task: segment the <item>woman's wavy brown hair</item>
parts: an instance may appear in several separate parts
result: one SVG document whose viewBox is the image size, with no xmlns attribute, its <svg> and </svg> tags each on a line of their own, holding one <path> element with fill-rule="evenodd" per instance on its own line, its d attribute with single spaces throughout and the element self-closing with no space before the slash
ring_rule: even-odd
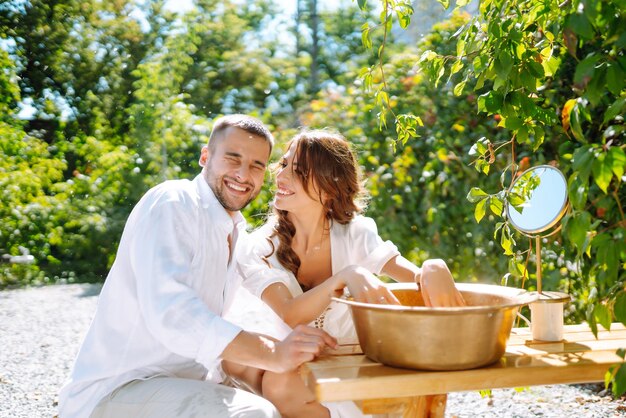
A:
<svg viewBox="0 0 626 418">
<path fill-rule="evenodd" d="M 325 216 L 329 224 L 335 221 L 341 224 L 348 224 L 356 215 L 365 209 L 366 196 L 363 188 L 360 169 L 349 142 L 342 135 L 323 130 L 306 130 L 296 135 L 288 144 L 288 149 L 292 144 L 296 144 L 295 158 L 298 166 L 294 173 L 300 180 L 305 191 L 311 196 L 317 195 L 318 199 L 324 204 Z M 277 258 L 282 265 L 297 275 L 301 262 L 291 246 L 296 230 L 294 225 L 287 217 L 288 211 L 273 209 L 275 221 L 274 229 L 269 239 L 278 236 L 279 244 L 276 250 Z M 268 257 L 275 253 L 273 249 Z"/>
</svg>

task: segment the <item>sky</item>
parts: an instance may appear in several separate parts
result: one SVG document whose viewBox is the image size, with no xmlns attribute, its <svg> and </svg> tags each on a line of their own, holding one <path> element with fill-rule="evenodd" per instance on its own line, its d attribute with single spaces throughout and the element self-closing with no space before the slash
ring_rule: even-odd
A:
<svg viewBox="0 0 626 418">
<path fill-rule="evenodd" d="M 173 11 L 179 11 L 183 12 L 191 9 L 193 4 L 193 0 L 168 0 L 166 4 L 166 8 Z M 281 10 L 283 10 L 283 14 L 292 16 L 295 15 L 296 9 L 297 0 L 273 0 L 276 4 L 280 5 Z M 326 8 L 336 3 L 335 1 L 331 0 L 319 0 L 319 6 L 322 8 Z"/>
<path fill-rule="evenodd" d="M 172 11 L 177 11 L 184 12 L 190 10 L 193 6 L 193 0 L 167 0 L 165 7 Z M 296 7 L 296 0 L 273 0 L 277 3 L 280 4 L 285 14 L 291 14 L 295 13 Z"/>
</svg>

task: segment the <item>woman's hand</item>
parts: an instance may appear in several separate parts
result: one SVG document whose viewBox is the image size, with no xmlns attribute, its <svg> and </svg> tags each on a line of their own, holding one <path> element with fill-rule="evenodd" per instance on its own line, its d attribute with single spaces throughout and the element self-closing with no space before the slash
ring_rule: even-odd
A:
<svg viewBox="0 0 626 418">
<path fill-rule="evenodd" d="M 390 290 L 373 274 L 363 267 L 353 265 L 345 268 L 338 274 L 341 279 L 341 283 L 347 287 L 350 293 L 355 300 L 361 302 L 381 304 L 394 304 L 399 305 L 400 303 Z"/>
<path fill-rule="evenodd" d="M 419 284 L 426 307 L 441 307 L 466 306 L 466 303 L 459 291 L 456 288 L 451 274 L 445 262 L 440 259 L 431 259 L 424 262 L 422 266 L 421 273 L 416 275 L 415 280 Z"/>
</svg>

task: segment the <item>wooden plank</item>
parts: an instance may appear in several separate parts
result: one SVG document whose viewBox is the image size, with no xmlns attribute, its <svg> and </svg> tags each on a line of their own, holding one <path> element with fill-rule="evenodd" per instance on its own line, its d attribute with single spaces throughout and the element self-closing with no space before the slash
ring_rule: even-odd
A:
<svg viewBox="0 0 626 418">
<path fill-rule="evenodd" d="M 440 395 L 433 395 L 413 397 L 404 397 L 359 400 L 354 401 L 364 414 L 378 415 L 376 414 L 400 414 L 404 417 L 444 418 L 447 399 L 447 395 L 444 394 Z"/>
<path fill-rule="evenodd" d="M 622 339 L 598 340 L 575 342 L 568 341 L 549 343 L 524 345 L 508 346 L 505 354 L 526 355 L 553 354 L 566 353 L 574 353 L 601 350 L 616 350 L 620 348 L 626 348 L 626 338 Z"/>
<path fill-rule="evenodd" d="M 557 354 L 530 356 L 506 356 L 495 365 L 475 370 L 434 372 L 401 369 L 365 362 L 363 367 L 344 366 L 309 369 L 308 383 L 321 401 L 335 401 L 357 399 L 391 398 L 401 396 L 412 396 L 494 388 L 517 387 L 537 385 L 603 381 L 608 366 L 622 360 L 612 350 L 597 351 L 572 354 Z"/>
<path fill-rule="evenodd" d="M 587 330 L 567 331 L 564 332 L 564 341 L 577 341 L 596 340 L 596 338 L 591 331 L 587 327 Z M 506 346 L 534 343 L 535 344 L 541 344 L 546 342 L 533 341 L 530 332 L 524 332 L 512 333 Z M 626 330 L 622 326 L 619 328 L 614 328 L 613 326 L 611 331 L 601 330 L 598 331 L 598 339 L 602 340 L 609 339 L 626 339 Z"/>
<path fill-rule="evenodd" d="M 378 399 L 412 398 L 406 405 L 414 403 L 417 396 L 440 394 L 449 392 L 538 385 L 603 381 L 605 373 L 609 366 L 622 361 L 615 353 L 617 348 L 626 347 L 626 328 L 621 324 L 614 324 L 611 332 L 599 331 L 599 340 L 594 337 L 587 325 L 565 326 L 565 341 L 553 343 L 534 342 L 526 340 L 530 335 L 527 329 L 514 329 L 514 335 L 518 342 L 507 345 L 507 353 L 494 365 L 472 370 L 431 372 L 388 367 L 370 360 L 363 355 L 326 355 L 315 361 L 303 366 L 303 378 L 321 401 L 363 400 Z M 347 352 L 358 352 L 352 346 Z M 396 404 L 404 402 L 397 399 Z"/>
</svg>

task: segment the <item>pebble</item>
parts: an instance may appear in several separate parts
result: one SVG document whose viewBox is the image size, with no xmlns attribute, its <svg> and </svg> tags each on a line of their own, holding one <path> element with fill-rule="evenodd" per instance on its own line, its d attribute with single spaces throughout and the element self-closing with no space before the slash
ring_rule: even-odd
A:
<svg viewBox="0 0 626 418">
<path fill-rule="evenodd" d="M 0 418 L 18 418 L 53 417 L 57 416 L 58 391 L 69 375 L 75 356 L 95 311 L 100 284 L 71 284 L 0 291 Z M 626 417 L 626 402 L 622 399 L 614 400 L 601 384 L 538 386 L 520 389 L 494 389 L 490 396 L 483 397 L 477 392 L 449 393 L 446 412 L 446 418 L 528 418 L 532 417 L 555 418 L 571 417 L 582 418 Z M 231 321 L 247 325 L 253 330 L 263 332 L 263 318 L 270 314 L 265 306 L 246 291 L 242 291 L 235 303 Z"/>
</svg>

